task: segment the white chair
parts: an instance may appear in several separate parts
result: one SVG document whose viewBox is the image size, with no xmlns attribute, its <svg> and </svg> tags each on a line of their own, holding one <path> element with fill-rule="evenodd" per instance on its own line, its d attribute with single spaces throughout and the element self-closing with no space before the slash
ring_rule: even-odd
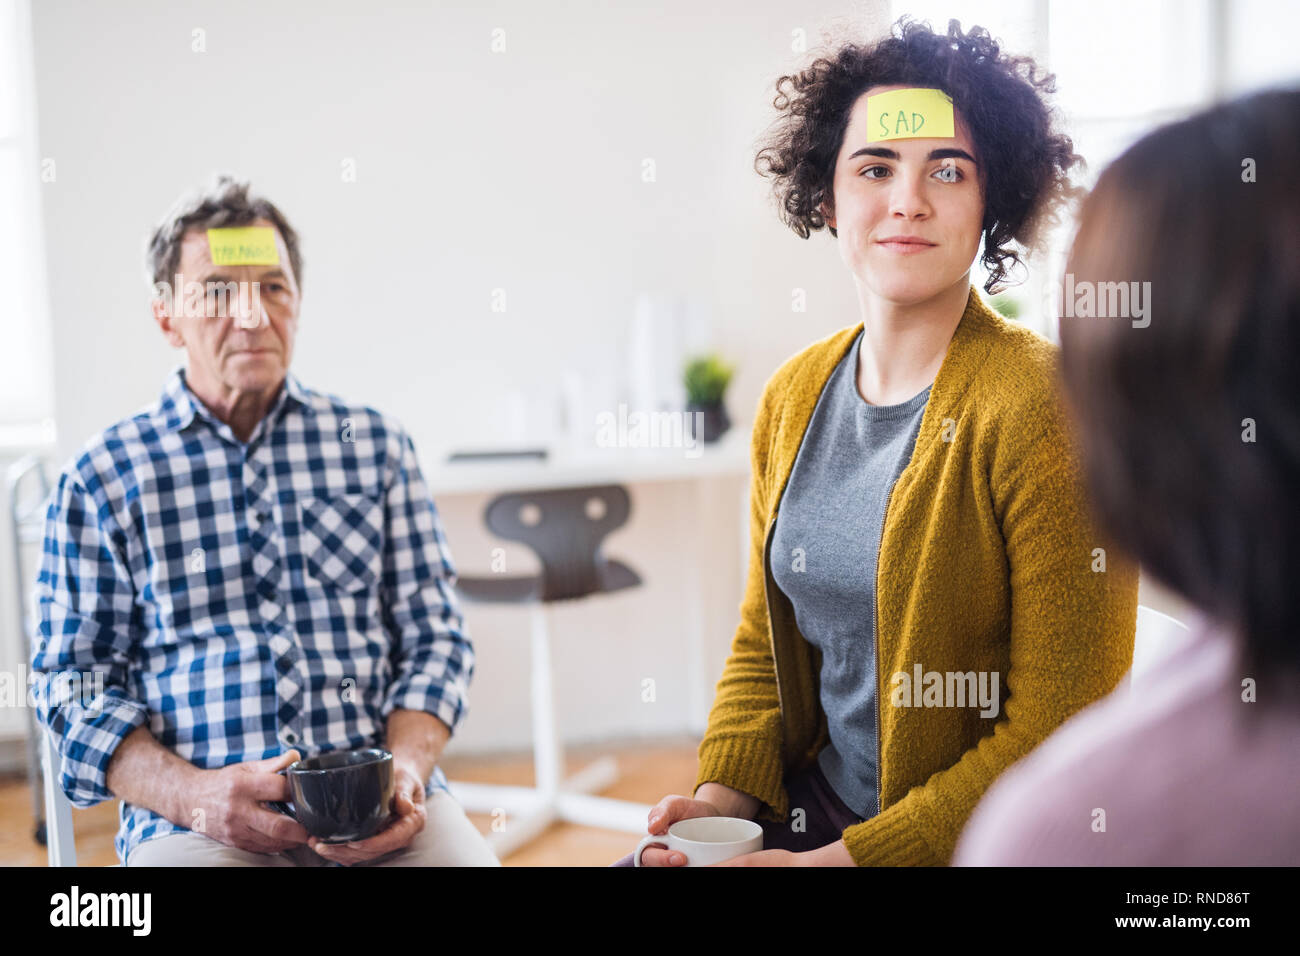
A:
<svg viewBox="0 0 1300 956">
<path fill-rule="evenodd" d="M 10 544 L 14 569 L 14 590 L 18 629 L 23 643 L 22 654 L 29 665 L 34 624 L 28 603 L 30 581 L 26 571 L 26 553 L 31 547 L 42 543 L 45 509 L 51 488 L 42 459 L 32 454 L 10 466 L 6 475 L 11 521 L 12 536 Z M 46 846 L 49 867 L 76 867 L 76 859 L 72 805 L 59 784 L 60 757 L 52 735 L 37 719 L 34 708 L 27 708 L 28 724 L 28 773 L 33 794 L 33 811 L 36 818 L 35 837 Z M 24 488 L 34 480 L 36 495 L 24 497 Z"/>
<path fill-rule="evenodd" d="M 1137 615 L 1133 663 L 1121 684 L 1129 688 L 1143 683 L 1152 669 L 1165 657 L 1182 649 L 1193 637 L 1188 627 L 1174 618 L 1145 606 L 1139 605 Z"/>
<path fill-rule="evenodd" d="M 41 737 L 43 742 L 41 758 L 45 800 L 45 830 L 49 867 L 73 867 L 77 866 L 73 826 L 73 806 L 61 788 L 58 777 L 59 763 L 59 754 L 51 734 L 42 728 Z"/>
<path fill-rule="evenodd" d="M 506 786 L 449 780 L 450 792 L 467 812 L 506 814 L 505 828 L 487 836 L 495 853 L 502 859 L 533 840 L 553 823 L 561 821 L 643 835 L 651 805 L 597 796 L 619 777 L 615 759 L 605 757 L 564 779 L 564 757 L 556 720 L 547 609 L 551 603 L 608 594 L 639 585 L 642 579 L 629 566 L 601 554 L 601 541 L 628 519 L 631 501 L 623 486 L 609 485 L 501 494 L 490 502 L 484 516 L 488 529 L 500 537 L 528 545 L 540 559 L 541 574 L 521 576 L 461 577 L 456 588 L 467 601 L 529 607 L 532 665 L 532 713 L 536 787 Z"/>
<path fill-rule="evenodd" d="M 30 679 L 31 635 L 34 629 L 28 601 L 34 578 L 29 576 L 30 556 L 38 553 L 43 541 L 45 507 L 51 489 L 42 458 L 32 454 L 10 465 L 6 473 L 11 537 L 8 543 L 13 574 L 13 599 L 19 659 L 24 660 L 24 676 Z M 26 709 L 27 731 L 26 747 L 28 779 L 31 792 L 35 840 L 46 844 L 46 824 L 43 814 L 44 801 L 41 792 L 41 759 L 45 734 L 36 717 L 35 709 Z"/>
</svg>

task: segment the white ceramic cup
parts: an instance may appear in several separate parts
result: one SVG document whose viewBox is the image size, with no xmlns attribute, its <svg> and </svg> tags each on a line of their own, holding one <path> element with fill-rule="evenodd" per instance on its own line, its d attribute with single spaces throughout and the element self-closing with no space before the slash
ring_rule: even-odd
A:
<svg viewBox="0 0 1300 956">
<path fill-rule="evenodd" d="M 754 821 L 740 818 L 707 816 L 677 821 L 669 827 L 667 834 L 647 836 L 640 841 L 634 854 L 634 866 L 641 867 L 641 854 L 646 847 L 656 845 L 685 855 L 688 867 L 705 866 L 763 849 L 763 828 Z"/>
</svg>

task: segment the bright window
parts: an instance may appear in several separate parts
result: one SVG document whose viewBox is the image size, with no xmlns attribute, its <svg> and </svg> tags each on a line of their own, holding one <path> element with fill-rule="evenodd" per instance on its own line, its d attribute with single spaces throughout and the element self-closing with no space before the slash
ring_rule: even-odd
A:
<svg viewBox="0 0 1300 956">
<path fill-rule="evenodd" d="M 1300 27 L 1300 5 L 1279 0 L 1107 0 L 978 0 L 958 4 L 936 0 L 894 0 L 890 8 L 894 19 L 905 13 L 929 22 L 936 31 L 945 30 L 949 19 L 958 18 L 964 31 L 976 24 L 986 27 L 1010 51 L 1031 56 L 1057 79 L 1056 105 L 1086 169 L 1076 177 L 1090 187 L 1107 164 L 1148 131 L 1221 100 L 1269 85 L 1293 85 L 1300 81 L 1300 65 L 1291 42 Z M 1041 254 L 1030 261 L 1028 281 L 1007 291 L 1021 306 L 1020 321 L 1055 338 L 1049 291 L 1059 282 L 1074 224 L 1068 221 L 1049 238 Z M 980 285 L 985 276 L 977 264 L 971 280 Z"/>
<path fill-rule="evenodd" d="M 32 85 L 30 28 L 26 0 L 0 0 L 0 210 L 0 293 L 3 297 L 3 341 L 0 345 L 0 447 L 44 444 L 53 439 L 53 407 L 52 368 L 44 277 L 44 259 L 39 221 L 40 188 L 56 188 L 57 183 L 43 184 L 36 152 Z"/>
</svg>

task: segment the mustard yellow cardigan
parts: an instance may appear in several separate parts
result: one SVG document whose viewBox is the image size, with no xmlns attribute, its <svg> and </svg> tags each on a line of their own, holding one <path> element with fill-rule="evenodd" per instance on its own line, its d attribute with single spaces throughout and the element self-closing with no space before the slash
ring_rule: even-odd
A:
<svg viewBox="0 0 1300 956">
<path fill-rule="evenodd" d="M 1037 334 L 1008 322 L 986 306 L 973 287 L 927 402 L 911 459 L 889 494 L 877 566 L 878 815 L 843 831 L 844 842 L 857 865 L 947 865 L 964 823 L 992 781 L 1080 708 L 1110 692 L 1132 664 L 1139 571 L 1094 531 L 1058 386 L 1056 346 Z M 828 740 L 819 694 L 820 653 L 799 633 L 791 603 L 771 578 L 771 534 L 786 483 L 821 390 L 861 329 L 861 323 L 815 343 L 783 364 L 764 388 L 752 433 L 751 550 L 740 620 L 699 750 L 698 784 L 715 781 L 761 799 L 760 818 L 785 821 L 790 809 L 782 778 L 811 764 Z M 923 672 L 997 672 L 1001 698 L 997 717 L 980 717 L 979 707 L 895 706 L 893 674 L 914 675 L 918 663 Z"/>
</svg>

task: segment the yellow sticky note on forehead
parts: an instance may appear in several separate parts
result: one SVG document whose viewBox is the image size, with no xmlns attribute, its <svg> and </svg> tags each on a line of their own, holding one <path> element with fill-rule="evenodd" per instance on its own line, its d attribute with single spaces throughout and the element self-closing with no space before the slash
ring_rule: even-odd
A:
<svg viewBox="0 0 1300 956">
<path fill-rule="evenodd" d="M 238 228 L 215 228 L 207 230 L 207 234 L 212 262 L 216 265 L 278 265 L 279 259 L 275 230 L 269 227 L 242 227 Z"/>
<path fill-rule="evenodd" d="M 925 137 L 950 138 L 955 136 L 953 105 L 951 98 L 939 89 L 913 88 L 868 95 L 868 136 L 870 141 Z"/>
</svg>

